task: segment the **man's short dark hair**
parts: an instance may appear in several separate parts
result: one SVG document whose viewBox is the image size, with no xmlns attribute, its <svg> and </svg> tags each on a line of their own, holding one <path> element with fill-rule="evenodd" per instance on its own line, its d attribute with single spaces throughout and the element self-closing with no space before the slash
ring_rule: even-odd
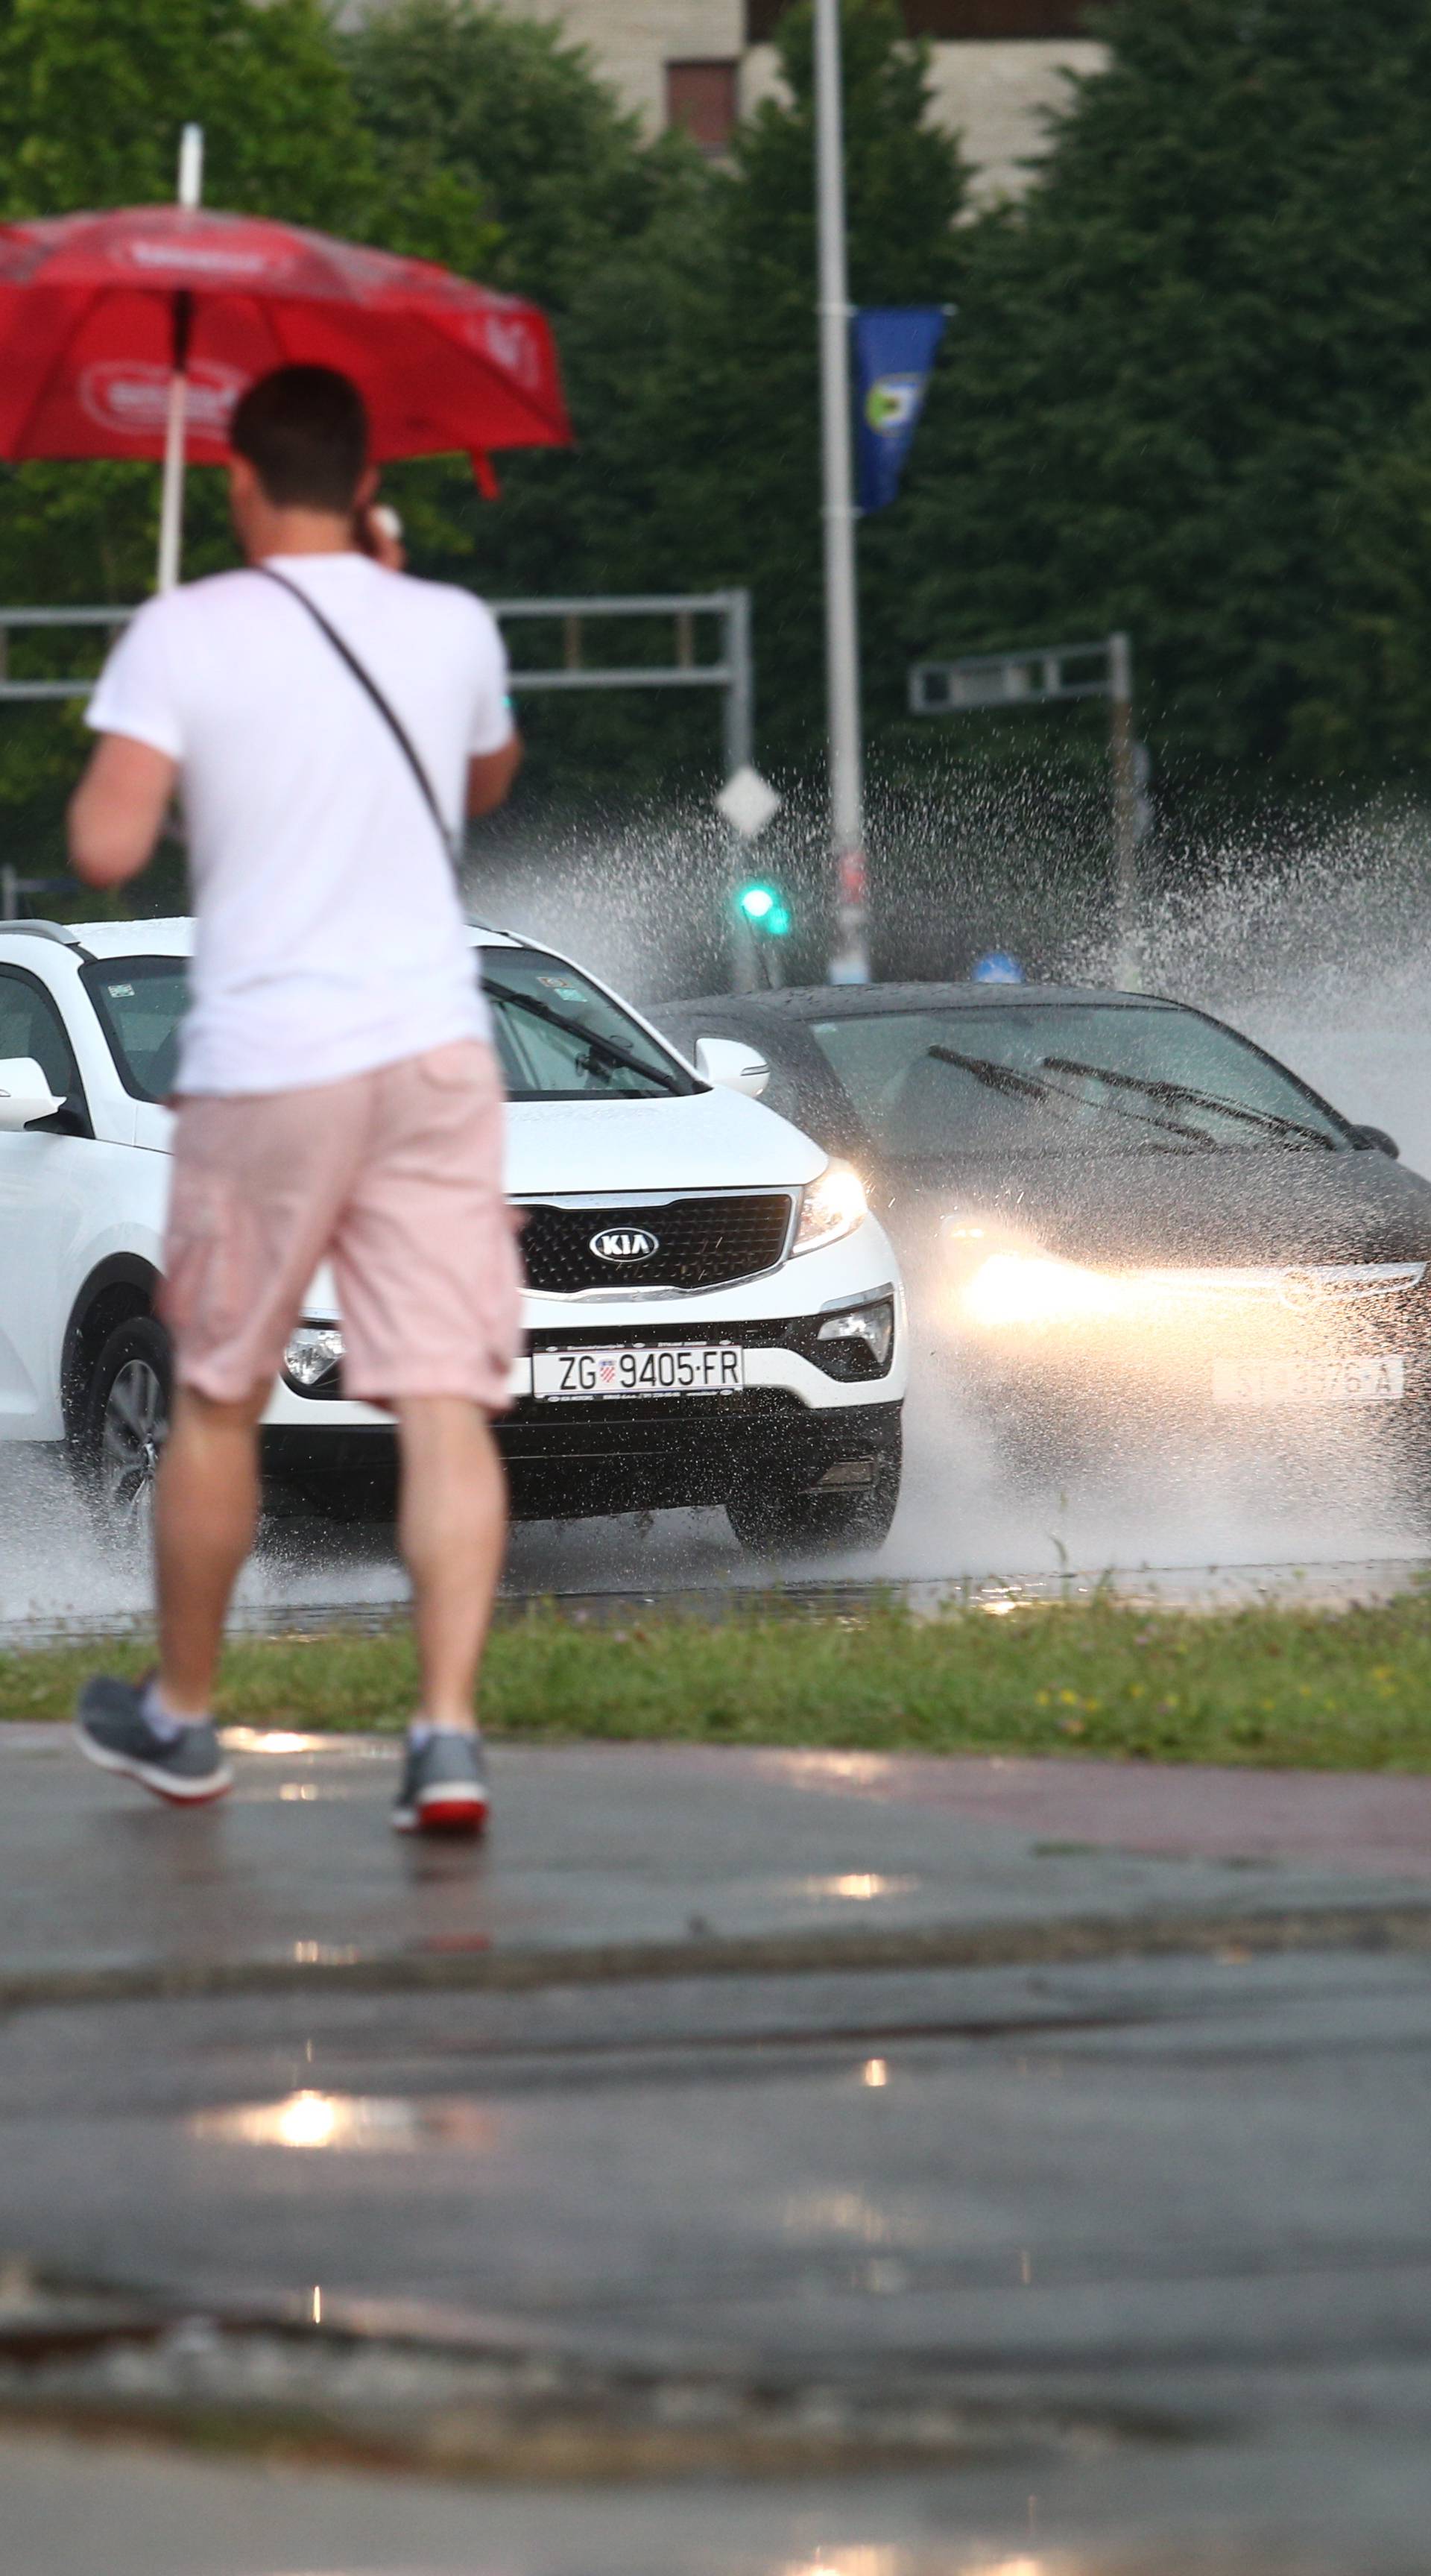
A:
<svg viewBox="0 0 1431 2576">
<path fill-rule="evenodd" d="M 278 368 L 251 384 L 234 409 L 229 428 L 230 446 L 253 466 L 267 499 L 278 507 L 303 507 L 339 514 L 351 511 L 368 458 L 368 419 L 361 393 L 345 375 L 324 366 L 296 364 Z"/>
</svg>

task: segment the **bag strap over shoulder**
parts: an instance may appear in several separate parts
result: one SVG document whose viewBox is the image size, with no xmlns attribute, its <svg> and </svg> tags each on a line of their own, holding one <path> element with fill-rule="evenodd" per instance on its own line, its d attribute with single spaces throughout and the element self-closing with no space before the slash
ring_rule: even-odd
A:
<svg viewBox="0 0 1431 2576">
<path fill-rule="evenodd" d="M 460 877 L 460 857 L 426 770 L 402 721 L 368 670 L 308 594 L 297 584 L 265 563 L 250 568 L 283 589 L 304 608 L 381 714 L 403 754 L 434 823 L 453 872 Z"/>
</svg>

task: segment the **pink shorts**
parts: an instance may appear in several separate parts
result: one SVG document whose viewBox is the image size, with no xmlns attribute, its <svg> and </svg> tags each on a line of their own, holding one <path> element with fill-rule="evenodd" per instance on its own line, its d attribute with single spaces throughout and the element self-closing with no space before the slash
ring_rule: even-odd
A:
<svg viewBox="0 0 1431 2576">
<path fill-rule="evenodd" d="M 466 1040 L 332 1084 L 267 1095 L 190 1095 L 179 1103 L 161 1313 L 174 1338 L 177 1379 L 220 1402 L 241 1402 L 274 1380 L 318 1264 L 331 1258 L 344 1339 L 343 1393 L 378 1405 L 413 1396 L 454 1395 L 496 1411 L 504 1408 L 520 1330 L 521 1275 L 513 1226 L 502 1192 L 503 1093 L 495 1056 L 486 1045 Z"/>
</svg>

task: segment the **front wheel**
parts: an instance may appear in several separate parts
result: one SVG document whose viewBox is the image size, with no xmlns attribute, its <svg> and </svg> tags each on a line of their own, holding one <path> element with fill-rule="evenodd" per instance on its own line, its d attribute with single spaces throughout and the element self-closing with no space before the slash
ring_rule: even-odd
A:
<svg viewBox="0 0 1431 2576">
<path fill-rule="evenodd" d="M 865 1487 L 842 1490 L 793 1491 L 776 1483 L 750 1481 L 729 1494 L 725 1508 L 734 1534 L 746 1549 L 756 1555 L 876 1553 L 888 1539 L 898 1504 L 901 1480 L 901 1454 L 897 1441 L 879 1456 L 875 1481 Z"/>
<path fill-rule="evenodd" d="M 152 1316 L 136 1316 L 117 1326 L 106 1339 L 92 1367 L 80 1401 L 73 1445 L 79 1471 L 97 1520 L 119 1538 L 147 1538 L 152 1524 L 155 1475 L 169 1424 L 172 1372 L 169 1336 Z"/>
</svg>

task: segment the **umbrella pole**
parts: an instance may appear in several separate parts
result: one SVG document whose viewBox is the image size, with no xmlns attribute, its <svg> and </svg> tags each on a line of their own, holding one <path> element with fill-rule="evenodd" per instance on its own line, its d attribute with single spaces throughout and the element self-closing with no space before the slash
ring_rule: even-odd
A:
<svg viewBox="0 0 1431 2576">
<path fill-rule="evenodd" d="M 192 294 L 182 289 L 174 297 L 172 370 L 169 384 L 156 588 L 162 593 L 177 586 L 181 553 L 185 466 L 189 346 L 192 324 Z M 181 137 L 177 195 L 179 206 L 197 209 L 202 195 L 203 129 L 195 124 L 186 124 Z"/>
<path fill-rule="evenodd" d="M 185 290 L 175 296 L 174 329 L 175 355 L 169 384 L 157 575 L 157 588 L 161 593 L 172 589 L 178 582 L 181 545 L 184 483 L 187 395 L 186 363 L 190 296 Z"/>
</svg>

